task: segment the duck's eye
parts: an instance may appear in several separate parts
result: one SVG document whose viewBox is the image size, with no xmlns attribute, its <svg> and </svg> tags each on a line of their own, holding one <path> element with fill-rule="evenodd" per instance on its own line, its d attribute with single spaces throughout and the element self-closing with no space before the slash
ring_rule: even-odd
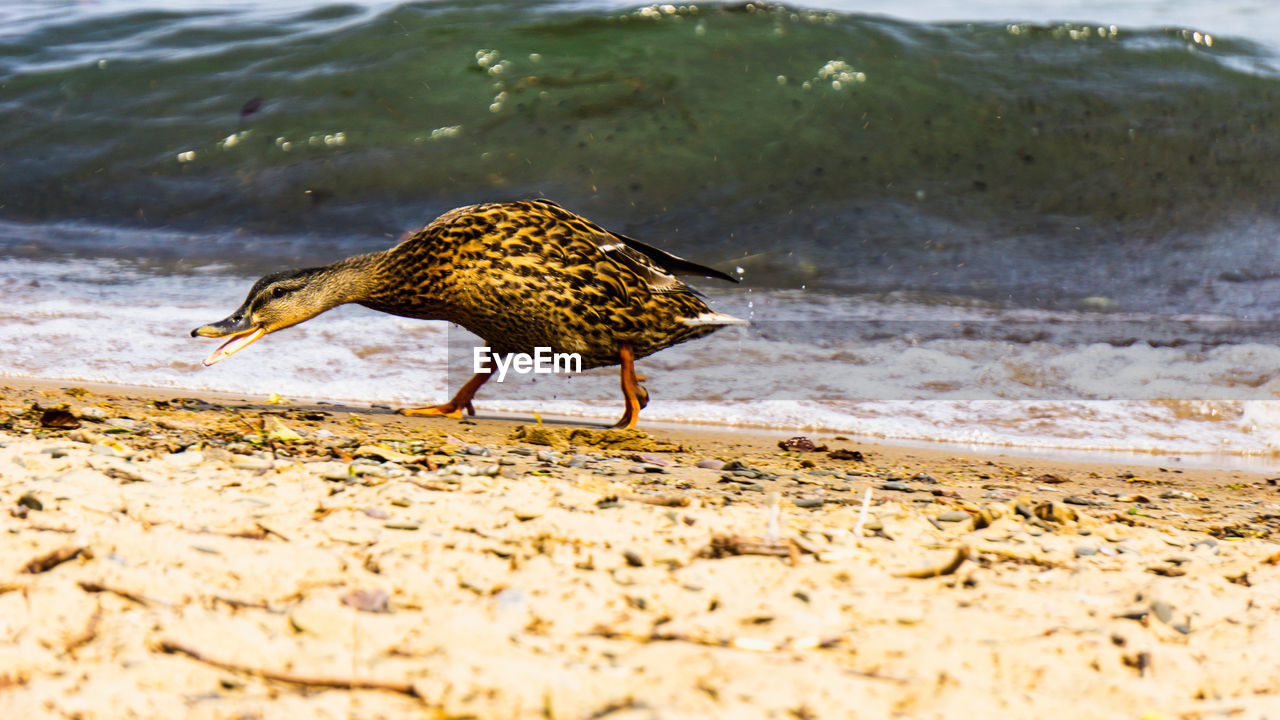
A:
<svg viewBox="0 0 1280 720">
<path fill-rule="evenodd" d="M 274 287 L 271 292 L 271 297 L 274 299 L 278 299 L 282 297 L 286 294 L 286 289 L 279 287 Z"/>
</svg>

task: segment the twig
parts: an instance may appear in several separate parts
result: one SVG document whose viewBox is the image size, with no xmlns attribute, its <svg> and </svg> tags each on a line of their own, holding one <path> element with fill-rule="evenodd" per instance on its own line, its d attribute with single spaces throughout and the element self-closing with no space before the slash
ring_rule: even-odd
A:
<svg viewBox="0 0 1280 720">
<path fill-rule="evenodd" d="M 620 496 L 620 499 L 630 501 L 666 507 L 683 507 L 688 506 L 691 502 L 689 498 L 684 496 L 657 494 L 656 495 L 636 494 L 625 494 Z"/>
<path fill-rule="evenodd" d="M 34 558 L 24 565 L 21 572 L 28 574 L 37 574 L 46 572 L 66 562 L 81 556 L 88 558 L 93 558 L 92 550 L 85 546 L 68 545 L 59 548 L 44 555 Z"/>
<path fill-rule="evenodd" d="M 909 572 L 896 574 L 897 577 L 917 579 L 925 579 L 949 575 L 955 572 L 963 563 L 968 556 L 968 550 L 967 546 L 958 547 L 953 557 L 947 562 L 937 566 Z"/>
<path fill-rule="evenodd" d="M 309 687 L 317 687 L 350 690 L 384 690 L 402 694 L 419 699 L 423 699 L 411 683 L 347 678 L 299 675 L 250 667 L 213 659 L 194 649 L 171 640 L 163 640 L 157 646 L 158 650 L 167 654 L 180 654 L 202 663 L 224 670 L 256 676 L 265 680 Z"/>
<path fill-rule="evenodd" d="M 136 603 L 145 607 L 150 607 L 154 603 L 148 600 L 143 597 L 132 592 L 106 586 L 100 583 L 96 583 L 85 581 L 80 581 L 78 585 L 84 592 L 95 593 L 108 592 L 122 598 Z"/>
<path fill-rule="evenodd" d="M 87 644 L 96 638 L 98 633 L 98 628 L 102 615 L 102 609 L 100 601 L 94 611 L 88 620 L 86 626 L 82 632 L 72 637 L 67 639 L 64 648 L 64 654 L 68 654 L 75 658 L 74 652 L 81 647 Z"/>
<path fill-rule="evenodd" d="M 713 537 L 709 545 L 700 552 L 699 556 L 715 559 L 733 555 L 755 555 L 789 557 L 794 565 L 799 559 L 799 548 L 791 541 L 774 542 L 753 538 L 738 536 L 718 535 Z"/>
</svg>

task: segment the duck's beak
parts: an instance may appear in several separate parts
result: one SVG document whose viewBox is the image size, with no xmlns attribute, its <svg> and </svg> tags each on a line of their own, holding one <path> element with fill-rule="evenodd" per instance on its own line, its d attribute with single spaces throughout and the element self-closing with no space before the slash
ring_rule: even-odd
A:
<svg viewBox="0 0 1280 720">
<path fill-rule="evenodd" d="M 205 366 L 209 366 L 228 357 L 251 344 L 267 333 L 264 327 L 251 325 L 246 317 L 236 320 L 230 318 L 194 329 L 191 333 L 192 337 L 208 337 L 215 338 L 228 337 L 229 339 L 202 361 Z"/>
</svg>

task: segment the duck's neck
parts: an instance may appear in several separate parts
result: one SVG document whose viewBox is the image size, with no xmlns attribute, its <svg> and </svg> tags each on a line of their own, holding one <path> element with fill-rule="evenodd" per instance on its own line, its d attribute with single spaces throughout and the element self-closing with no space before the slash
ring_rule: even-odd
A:
<svg viewBox="0 0 1280 720">
<path fill-rule="evenodd" d="M 324 277 L 322 302 L 326 310 L 347 303 L 365 303 L 373 296 L 376 285 L 377 268 L 384 252 L 376 252 L 367 254 L 352 256 L 334 263 L 318 270 Z"/>
</svg>

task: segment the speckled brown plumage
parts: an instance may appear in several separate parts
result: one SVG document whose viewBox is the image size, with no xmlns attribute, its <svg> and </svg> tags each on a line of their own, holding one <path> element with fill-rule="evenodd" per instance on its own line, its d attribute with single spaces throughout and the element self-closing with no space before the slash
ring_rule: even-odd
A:
<svg viewBox="0 0 1280 720">
<path fill-rule="evenodd" d="M 353 302 L 397 316 L 455 322 L 484 339 L 495 353 L 533 353 L 537 347 L 581 355 L 584 369 L 622 363 L 630 424 L 648 396 L 639 386 L 627 356 L 639 358 L 742 321 L 711 311 L 696 291 L 675 277 L 675 273 L 734 279 L 719 271 L 692 263 L 604 229 L 548 200 L 473 205 L 448 212 L 405 241 L 388 250 L 350 258 L 326 267 L 276 273 L 258 281 L 239 310 L 226 320 L 197 329 L 193 334 L 215 337 L 247 338 L 228 352 L 216 351 L 207 362 L 216 362 L 265 334 L 303 321 L 338 304 Z M 484 380 L 479 376 L 454 398 L 469 407 L 470 395 Z M 449 415 L 461 409 L 445 404 Z"/>
<path fill-rule="evenodd" d="M 407 240 L 382 254 L 372 269 L 374 293 L 360 304 L 391 314 L 455 322 L 484 339 L 497 353 L 518 352 L 532 353 L 535 347 L 549 347 L 555 352 L 580 353 L 585 368 L 619 364 L 618 345 L 629 343 L 637 359 L 715 331 L 721 325 L 692 325 L 688 322 L 712 311 L 695 292 L 645 256 L 626 245 L 624 239 L 548 200 L 475 205 L 448 212 Z"/>
</svg>

